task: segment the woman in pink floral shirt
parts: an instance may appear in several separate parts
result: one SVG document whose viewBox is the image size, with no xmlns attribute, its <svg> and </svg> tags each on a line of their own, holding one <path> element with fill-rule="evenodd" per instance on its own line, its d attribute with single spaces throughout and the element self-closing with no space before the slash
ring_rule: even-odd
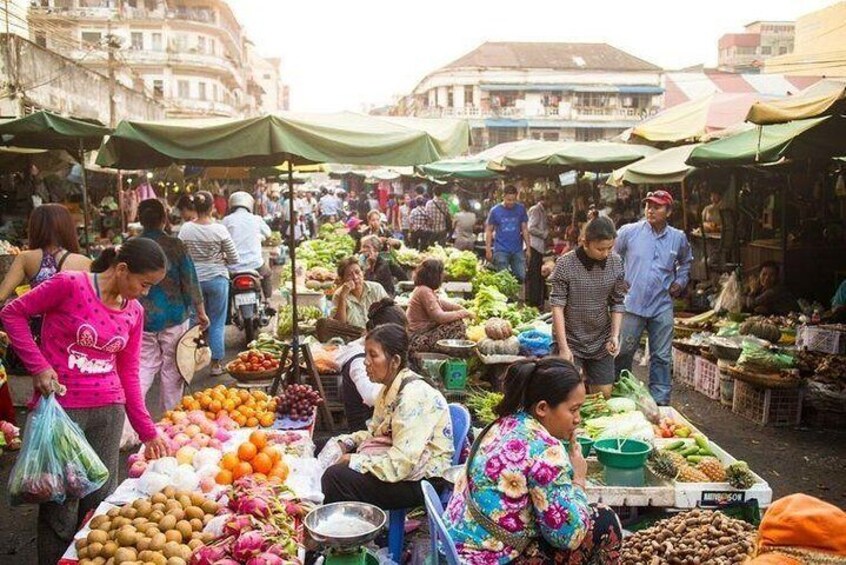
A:
<svg viewBox="0 0 846 565">
<path fill-rule="evenodd" d="M 575 366 L 568 361 L 551 357 L 536 361 L 526 361 L 511 365 L 505 379 L 506 387 L 504 398 L 496 410 L 500 417 L 478 437 L 466 465 L 467 473 L 458 483 L 445 515 L 445 521 L 463 563 L 492 565 L 508 563 L 618 563 L 622 529 L 614 512 L 606 507 L 589 505 L 585 489 L 587 466 L 573 433 L 580 422 L 579 411 L 585 397 L 585 387 Z M 561 440 L 569 440 L 571 447 L 569 454 Z"/>
</svg>

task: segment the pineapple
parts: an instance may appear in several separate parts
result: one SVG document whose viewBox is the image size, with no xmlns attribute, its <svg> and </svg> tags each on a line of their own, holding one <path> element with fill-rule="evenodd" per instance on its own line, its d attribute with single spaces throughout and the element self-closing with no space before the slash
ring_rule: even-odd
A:
<svg viewBox="0 0 846 565">
<path fill-rule="evenodd" d="M 696 467 L 700 471 L 706 475 L 712 482 L 724 482 L 726 479 L 726 471 L 718 459 L 712 457 L 708 457 L 701 460 Z"/>
<path fill-rule="evenodd" d="M 679 453 L 674 451 L 665 450 L 661 452 L 665 454 L 673 461 L 677 468 L 687 464 L 686 458 Z"/>
<path fill-rule="evenodd" d="M 742 461 L 738 461 L 731 464 L 725 469 L 727 482 L 733 487 L 740 490 L 745 490 L 750 488 L 754 485 L 755 480 L 747 464 Z"/>
<path fill-rule="evenodd" d="M 679 473 L 677 479 L 680 482 L 710 482 L 709 477 L 699 470 L 687 464 L 685 464 L 679 468 Z"/>
<path fill-rule="evenodd" d="M 659 452 L 654 452 L 651 458 L 651 468 L 659 476 L 670 479 L 675 479 L 678 473 L 678 463 L 671 455 L 679 455 L 672 452 L 666 451 L 657 451 Z"/>
</svg>

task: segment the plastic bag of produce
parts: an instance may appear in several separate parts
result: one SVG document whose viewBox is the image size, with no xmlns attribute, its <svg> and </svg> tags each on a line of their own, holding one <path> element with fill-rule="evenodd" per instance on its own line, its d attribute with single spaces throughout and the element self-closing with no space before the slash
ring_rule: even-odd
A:
<svg viewBox="0 0 846 565">
<path fill-rule="evenodd" d="M 783 369 L 791 369 L 794 365 L 794 357 L 788 354 L 772 351 L 754 342 L 748 340 L 744 340 L 741 354 L 738 360 L 738 365 L 751 370 L 768 371 L 779 371 Z"/>
<path fill-rule="evenodd" d="M 108 470 L 87 441 L 80 427 L 71 420 L 56 400 L 54 394 L 41 398 L 26 427 L 22 448 L 11 474 L 8 485 L 10 505 L 34 504 L 52 501 L 60 504 L 69 498 L 82 498 L 103 486 L 109 477 Z"/>
<path fill-rule="evenodd" d="M 551 335 L 534 329 L 522 333 L 517 337 L 520 343 L 521 349 L 525 351 L 528 355 L 540 357 L 545 356 L 550 354 L 552 339 Z"/>
<path fill-rule="evenodd" d="M 614 383 L 611 395 L 615 397 L 627 398 L 635 402 L 639 411 L 643 413 L 650 422 L 657 424 L 660 422 L 660 413 L 657 405 L 646 386 L 640 381 L 628 370 L 621 371 L 619 379 Z"/>
</svg>

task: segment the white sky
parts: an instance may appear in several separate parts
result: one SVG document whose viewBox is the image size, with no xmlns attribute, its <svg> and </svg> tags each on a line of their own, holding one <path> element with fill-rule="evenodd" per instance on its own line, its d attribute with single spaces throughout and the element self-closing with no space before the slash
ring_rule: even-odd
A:
<svg viewBox="0 0 846 565">
<path fill-rule="evenodd" d="M 835 3 L 831 0 L 524 0 L 504 2 L 473 0 L 423 0 L 419 2 L 374 0 L 228 0 L 261 55 L 282 58 L 283 80 L 290 85 L 292 111 L 362 110 L 364 106 L 389 104 L 395 95 L 408 93 L 424 75 L 462 56 L 486 41 L 528 41 L 605 42 L 669 70 L 703 63 L 710 66 L 716 65 L 718 39 L 723 33 L 741 32 L 744 24 L 757 20 L 793 20 L 801 15 Z"/>
</svg>

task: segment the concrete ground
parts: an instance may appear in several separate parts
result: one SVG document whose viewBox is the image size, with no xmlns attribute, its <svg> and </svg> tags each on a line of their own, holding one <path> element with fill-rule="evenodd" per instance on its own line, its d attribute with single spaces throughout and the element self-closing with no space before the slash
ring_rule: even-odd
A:
<svg viewBox="0 0 846 565">
<path fill-rule="evenodd" d="M 820 498 L 842 508 L 846 508 L 846 430 L 824 431 L 799 428 L 782 428 L 762 427 L 739 417 L 725 407 L 682 385 L 676 385 L 673 395 L 673 406 L 685 415 L 710 438 L 736 457 L 744 460 L 771 485 L 775 498 L 797 492 L 803 492 Z M 4 495 L 0 500 L 0 563 L 35 563 L 36 507 L 30 506 L 10 508 Z M 245 347 L 243 335 L 230 326 L 227 330 L 227 351 L 233 356 Z M 10 377 L 15 401 L 21 401 L 27 396 L 31 380 L 26 377 Z M 0 456 L 0 484 L 5 486 L 16 456 L 13 451 Z M 200 375 L 190 387 L 193 392 L 221 382 L 229 382 L 228 377 L 213 379 L 206 375 Z M 645 368 L 637 367 L 635 373 L 642 379 L 645 375 Z M 157 392 L 154 386 L 147 400 L 152 400 Z M 122 477 L 127 469 L 121 468 Z M 19 422 L 24 419 L 21 411 Z"/>
</svg>

